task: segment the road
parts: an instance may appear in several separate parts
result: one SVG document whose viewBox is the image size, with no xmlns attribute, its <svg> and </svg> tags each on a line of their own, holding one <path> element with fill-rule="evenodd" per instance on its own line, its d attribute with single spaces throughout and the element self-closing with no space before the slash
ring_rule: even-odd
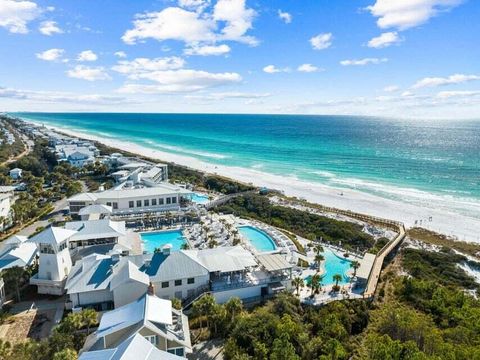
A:
<svg viewBox="0 0 480 360">
<path fill-rule="evenodd" d="M 67 200 L 68 199 L 64 198 L 54 203 L 54 209 L 47 215 L 43 219 L 39 220 L 28 226 L 19 231 L 17 235 L 31 236 L 35 232 L 38 227 L 47 227 L 51 222 L 52 217 L 55 221 L 59 221 L 63 220 L 64 215 L 62 211 L 64 209 L 67 207 Z"/>
</svg>

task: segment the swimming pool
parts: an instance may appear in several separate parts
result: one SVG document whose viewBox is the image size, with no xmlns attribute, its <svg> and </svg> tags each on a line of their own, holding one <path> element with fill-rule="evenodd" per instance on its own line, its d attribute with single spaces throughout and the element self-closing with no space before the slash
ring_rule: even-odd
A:
<svg viewBox="0 0 480 360">
<path fill-rule="evenodd" d="M 334 284 L 333 275 L 338 274 L 342 275 L 342 281 L 339 281 L 339 285 L 344 285 L 348 283 L 350 279 L 348 275 L 346 275 L 347 271 L 351 269 L 350 267 L 351 261 L 347 259 L 337 256 L 330 248 L 325 248 L 325 251 L 321 254 L 324 256 L 325 260 L 323 264 L 324 270 L 322 284 L 327 285 Z M 304 280 L 308 283 L 312 276 L 307 276 Z"/>
<path fill-rule="evenodd" d="M 167 244 L 172 244 L 172 249 L 170 250 L 177 251 L 182 249 L 182 245 L 186 243 L 186 239 L 184 238 L 181 230 L 174 230 L 172 231 L 166 231 L 156 232 L 142 233 L 141 238 L 143 242 L 143 246 L 144 250 L 150 253 L 154 252 L 155 248 L 161 248 Z"/>
<path fill-rule="evenodd" d="M 191 197 L 191 200 L 196 203 L 199 204 L 204 204 L 209 202 L 209 196 L 204 194 L 194 193 L 193 193 Z"/>
<path fill-rule="evenodd" d="M 272 238 L 267 234 L 263 231 L 255 227 L 251 226 L 239 226 L 238 229 L 240 234 L 246 238 L 259 252 L 264 252 L 276 250 L 276 246 Z"/>
</svg>

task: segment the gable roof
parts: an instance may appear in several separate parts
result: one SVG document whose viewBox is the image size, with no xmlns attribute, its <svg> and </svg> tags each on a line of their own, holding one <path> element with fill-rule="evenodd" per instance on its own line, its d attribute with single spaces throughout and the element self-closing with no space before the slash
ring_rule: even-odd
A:
<svg viewBox="0 0 480 360">
<path fill-rule="evenodd" d="M 118 345 L 117 348 L 85 352 L 79 358 L 79 360 L 129 360 L 133 359 L 138 360 L 179 360 L 185 358 L 160 350 L 142 336 L 137 333 L 131 336 Z"/>
<path fill-rule="evenodd" d="M 2 245 L 19 245 L 24 242 L 28 240 L 28 238 L 27 236 L 17 235 L 13 235 L 6 240 L 2 242 Z"/>
<path fill-rule="evenodd" d="M 110 283 L 111 278 L 113 274 L 112 267 L 116 262 L 111 257 L 97 254 L 92 254 L 76 262 L 72 268 L 68 276 L 65 287 L 68 294 L 86 292 L 107 289 Z"/>
<path fill-rule="evenodd" d="M 150 281 L 149 280 L 149 276 L 145 273 L 139 270 L 137 266 L 133 263 L 127 259 L 122 259 L 118 265 L 114 269 L 113 274 L 110 285 L 110 289 L 113 290 L 119 286 L 126 283 L 130 281 L 134 281 L 142 283 L 148 285 Z"/>
<path fill-rule="evenodd" d="M 70 238 L 77 233 L 77 231 L 55 227 L 51 226 L 40 233 L 28 240 L 31 242 L 46 244 L 57 245 L 65 240 Z"/>
<path fill-rule="evenodd" d="M 219 247 L 211 249 L 193 250 L 184 250 L 180 251 L 198 263 L 203 265 L 210 272 L 227 272 L 242 271 L 257 265 L 255 258 L 251 253 L 240 246 L 230 247 Z"/>
<path fill-rule="evenodd" d="M 153 282 L 169 281 L 177 279 L 181 279 L 208 275 L 209 271 L 202 264 L 188 256 L 183 251 L 175 251 L 167 255 L 160 253 L 156 253 L 151 256 L 149 262 L 147 257 L 143 256 L 142 259 L 143 264 L 141 265 L 140 270 L 144 272 L 151 277 Z M 139 258 L 132 257 L 133 262 Z"/>
<path fill-rule="evenodd" d="M 168 325 L 172 325 L 173 323 L 172 308 L 171 301 L 162 299 L 151 295 L 146 294 L 134 302 L 133 302 L 106 313 L 102 316 L 97 332 L 97 337 L 101 338 L 131 326 L 139 324 L 143 325 L 147 325 L 147 322 Z"/>
<path fill-rule="evenodd" d="M 77 232 L 70 239 L 74 241 L 78 241 L 101 238 L 108 238 L 124 236 L 126 235 L 125 222 L 119 221 L 113 221 L 109 219 L 102 219 L 100 220 L 81 221 L 69 222 L 65 224 L 65 229 L 71 230 L 75 230 Z"/>
<path fill-rule="evenodd" d="M 101 204 L 93 204 L 95 205 L 90 205 L 82 208 L 81 210 L 80 208 L 79 214 L 80 216 L 84 215 L 97 214 L 108 214 L 112 213 L 112 207 L 110 206 L 105 205 Z"/>
<path fill-rule="evenodd" d="M 19 245 L 3 253 L 0 257 L 0 271 L 6 269 L 11 268 L 17 266 L 22 268 L 31 265 L 35 259 L 37 252 L 37 245 L 33 243 L 29 242 L 24 242 Z"/>
</svg>

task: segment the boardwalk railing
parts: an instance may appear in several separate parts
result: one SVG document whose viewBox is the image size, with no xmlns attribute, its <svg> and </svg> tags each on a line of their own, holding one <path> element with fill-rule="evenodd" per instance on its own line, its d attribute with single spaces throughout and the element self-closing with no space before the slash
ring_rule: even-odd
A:
<svg viewBox="0 0 480 360">
<path fill-rule="evenodd" d="M 249 190 L 251 191 L 247 191 L 226 195 L 222 196 L 216 199 L 209 202 L 210 203 L 205 204 L 205 208 L 208 210 L 217 206 L 222 205 L 226 203 L 230 200 L 236 197 L 243 196 L 248 194 L 252 194 L 258 192 L 255 190 Z"/>
</svg>

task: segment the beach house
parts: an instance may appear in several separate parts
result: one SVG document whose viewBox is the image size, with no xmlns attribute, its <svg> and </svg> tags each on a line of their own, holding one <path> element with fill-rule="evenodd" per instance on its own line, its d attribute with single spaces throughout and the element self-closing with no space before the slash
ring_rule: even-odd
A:
<svg viewBox="0 0 480 360">
<path fill-rule="evenodd" d="M 180 357 L 186 357 L 186 354 L 192 352 L 188 319 L 181 311 L 173 309 L 171 301 L 158 298 L 152 292 L 151 288 L 149 292 L 132 302 L 122 306 L 114 310 L 104 313 L 101 319 L 99 327 L 93 335 L 91 339 L 87 339 L 84 350 L 89 352 L 110 349 L 116 349 L 128 339 L 137 334 L 143 337 L 157 349 Z M 137 359 L 136 355 L 132 358 Z"/>
<path fill-rule="evenodd" d="M 18 180 L 22 178 L 22 176 L 23 170 L 19 168 L 13 168 L 15 169 L 11 169 L 9 173 L 10 178 L 14 180 Z"/>
<path fill-rule="evenodd" d="M 28 241 L 26 236 L 15 235 L 0 243 L 0 271 L 2 271 L 14 267 L 19 267 L 24 268 L 32 265 L 35 263 L 38 250 L 36 244 Z"/>
<path fill-rule="evenodd" d="M 0 193 L 0 231 L 2 231 L 10 226 L 12 218 L 12 209 L 11 207 L 13 198 L 12 193 L 6 192 L 8 193 Z"/>
</svg>

